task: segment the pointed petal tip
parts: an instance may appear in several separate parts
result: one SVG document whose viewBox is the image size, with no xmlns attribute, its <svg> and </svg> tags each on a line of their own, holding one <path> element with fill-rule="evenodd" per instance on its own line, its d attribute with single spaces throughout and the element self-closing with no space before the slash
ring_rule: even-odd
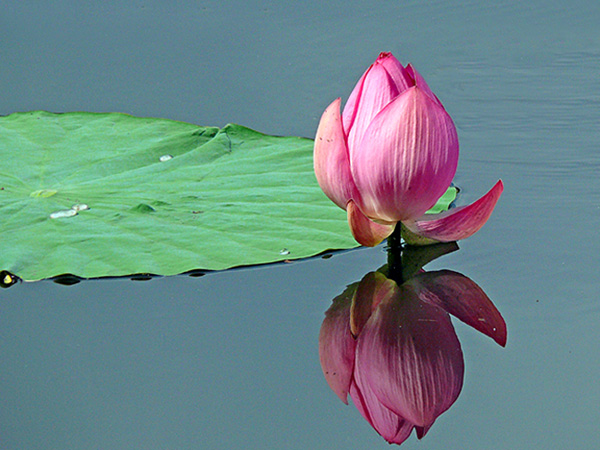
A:
<svg viewBox="0 0 600 450">
<path fill-rule="evenodd" d="M 400 63 L 397 59 L 392 53 L 393 52 L 389 52 L 383 51 L 385 52 L 380 52 L 375 62 L 376 63 L 384 63 L 387 61 L 388 63 L 391 62 L 395 65 Z"/>
<path fill-rule="evenodd" d="M 503 339 L 499 341 L 497 339 L 496 341 L 501 347 L 505 348 L 507 343 L 507 336 L 505 335 Z"/>
<path fill-rule="evenodd" d="M 506 347 L 507 343 L 507 329 L 506 324 L 502 320 L 502 325 L 494 330 L 494 334 L 490 337 L 499 345 L 504 348 Z"/>
<path fill-rule="evenodd" d="M 417 437 L 419 440 L 423 438 L 427 433 L 433 424 L 429 424 L 431 425 L 423 426 L 415 426 L 415 429 Z"/>
</svg>

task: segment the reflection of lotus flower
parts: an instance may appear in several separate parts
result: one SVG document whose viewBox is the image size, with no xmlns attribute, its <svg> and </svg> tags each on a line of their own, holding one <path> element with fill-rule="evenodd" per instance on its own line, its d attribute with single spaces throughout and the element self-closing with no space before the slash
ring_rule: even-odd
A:
<svg viewBox="0 0 600 450">
<path fill-rule="evenodd" d="M 476 232 L 488 219 L 503 189 L 501 180 L 483 197 L 471 205 L 438 215 L 424 215 L 448 188 L 456 171 L 458 160 L 458 139 L 453 121 L 418 72 L 410 64 L 405 68 L 389 53 L 382 53 L 361 78 L 351 94 L 341 115 L 339 97 L 323 113 L 315 139 L 314 164 L 317 179 L 325 194 L 340 207 L 347 210 L 349 225 L 356 240 L 363 245 L 374 246 L 392 233 L 397 222 L 402 222 L 409 231 L 422 237 L 439 241 L 453 241 L 465 238 Z"/>
<path fill-rule="evenodd" d="M 399 444 L 406 440 L 414 428 L 419 438 L 425 435 L 438 416 L 448 409 L 458 397 L 462 386 L 464 366 L 461 348 L 450 319 L 449 313 L 491 337 L 502 346 L 506 341 L 506 327 L 500 314 L 485 294 L 473 281 L 455 272 L 445 270 L 436 272 L 422 272 L 399 286 L 379 272 L 372 272 L 335 299 L 322 324 L 319 341 L 321 365 L 328 383 L 334 392 L 346 403 L 348 393 L 365 419 L 389 442 Z"/>
</svg>

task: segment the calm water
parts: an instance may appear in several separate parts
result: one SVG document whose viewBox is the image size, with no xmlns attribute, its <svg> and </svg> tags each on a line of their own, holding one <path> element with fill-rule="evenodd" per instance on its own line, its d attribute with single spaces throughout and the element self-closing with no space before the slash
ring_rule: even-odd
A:
<svg viewBox="0 0 600 450">
<path fill-rule="evenodd" d="M 466 364 L 463 393 L 420 442 L 413 435 L 401 448 L 454 449 L 598 449 L 600 413 L 600 312 L 598 270 L 600 247 L 600 148 L 600 3 L 595 1 L 557 2 L 379 2 L 307 2 L 286 6 L 276 2 L 158 2 L 78 2 L 70 0 L 43 7 L 36 2 L 15 2 L 0 15 L 0 83 L 3 87 L 0 114 L 37 109 L 55 111 L 117 111 L 220 126 L 233 121 L 271 134 L 313 136 L 322 110 L 337 96 L 347 97 L 358 77 L 383 49 L 391 51 L 404 63 L 412 62 L 436 92 L 458 125 L 462 153 L 456 181 L 464 188 L 463 202 L 473 201 L 501 177 L 507 187 L 489 223 L 478 234 L 460 244 L 461 250 L 433 262 L 426 269 L 451 269 L 470 277 L 486 291 L 508 322 L 508 344 L 504 349 L 465 325 L 455 322 Z M 181 276 L 142 282 L 123 280 L 90 281 L 67 287 L 48 282 L 16 285 L 0 294 L 0 449 L 341 449 L 390 448 L 352 406 L 344 406 L 327 386 L 318 361 L 317 339 L 324 312 L 345 287 L 386 262 L 383 247 L 340 253 L 331 258 L 211 274 L 198 278 Z"/>
</svg>

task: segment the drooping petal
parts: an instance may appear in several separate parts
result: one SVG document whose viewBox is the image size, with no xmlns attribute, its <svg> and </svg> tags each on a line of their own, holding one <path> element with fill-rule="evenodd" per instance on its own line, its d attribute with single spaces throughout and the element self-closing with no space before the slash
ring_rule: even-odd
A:
<svg viewBox="0 0 600 450">
<path fill-rule="evenodd" d="M 315 139 L 314 148 L 314 168 L 317 180 L 321 188 L 330 199 L 341 208 L 345 209 L 347 201 L 358 196 L 350 170 L 349 156 L 341 121 L 340 110 L 341 99 L 338 98 L 328 106 L 321 118 Z"/>
<path fill-rule="evenodd" d="M 505 321 L 495 306 L 486 294 L 475 282 L 461 274 L 448 270 L 423 272 L 416 275 L 406 283 L 414 287 L 420 299 L 437 306 L 456 317 L 460 320 L 495 340 L 500 346 L 506 346 L 507 332 Z"/>
<path fill-rule="evenodd" d="M 357 242 L 364 246 L 372 247 L 377 245 L 390 235 L 391 235 L 395 227 L 396 223 L 388 224 L 382 224 L 374 222 L 364 215 L 353 200 L 350 200 L 346 206 L 348 222 L 352 233 Z"/>
<path fill-rule="evenodd" d="M 412 232 L 423 237 L 443 242 L 455 241 L 469 237 L 480 229 L 489 218 L 503 190 L 503 184 L 500 179 L 491 190 L 478 200 L 469 205 L 456 208 L 437 214 L 427 214 L 416 220 L 410 220 L 402 223 Z"/>
<path fill-rule="evenodd" d="M 461 348 L 448 314 L 440 308 L 420 301 L 410 286 L 402 285 L 393 299 L 380 304 L 363 329 L 357 342 L 354 376 L 361 380 L 361 385 L 368 385 L 380 402 L 390 410 L 417 426 L 428 428 L 446 410 L 454 403 L 462 387 L 464 365 Z"/>
<path fill-rule="evenodd" d="M 353 297 L 358 287 L 358 283 L 353 283 L 344 292 L 333 300 L 333 304 L 328 310 L 320 330 L 319 341 L 319 355 L 322 369 L 327 382 L 330 387 L 346 405 L 354 366 L 356 341 L 350 332 L 350 309 Z"/>
<path fill-rule="evenodd" d="M 458 161 L 458 138 L 453 121 L 443 108 L 418 87 L 413 87 L 404 92 L 384 108 L 372 121 L 359 145 L 355 147 L 349 147 L 351 171 L 356 187 L 361 194 L 360 207 L 364 214 L 371 218 L 391 222 L 418 218 L 434 205 L 437 200 L 446 190 L 455 174 Z"/>
<path fill-rule="evenodd" d="M 381 53 L 376 61 L 367 69 L 353 90 L 344 108 L 342 116 L 344 129 L 347 136 L 348 147 L 358 145 L 367 127 L 376 114 L 401 93 L 413 85 L 413 80 L 399 61 L 390 53 Z"/>
</svg>

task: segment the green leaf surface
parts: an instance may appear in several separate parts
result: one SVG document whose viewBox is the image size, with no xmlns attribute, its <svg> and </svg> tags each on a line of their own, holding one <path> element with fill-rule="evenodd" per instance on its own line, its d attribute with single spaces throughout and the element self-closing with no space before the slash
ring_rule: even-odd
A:
<svg viewBox="0 0 600 450">
<path fill-rule="evenodd" d="M 347 227 L 345 212 L 330 202 L 318 187 L 312 169 L 312 139 L 268 136 L 238 125 L 228 125 L 221 129 L 153 118 L 140 118 L 119 114 L 29 112 L 0 117 L 0 236 L 0 267 L 26 280 L 37 280 L 67 273 L 86 278 L 144 273 L 171 275 L 195 269 L 215 270 L 312 256 L 327 250 L 357 247 Z M 78 203 L 90 206 L 70 217 L 50 218 L 50 214 L 69 210 Z"/>
<path fill-rule="evenodd" d="M 155 118 L 140 118 L 118 113 L 75 113 L 57 114 L 38 111 L 0 117 L 0 236 L 0 270 L 6 270 L 26 280 L 38 280 L 64 274 L 88 278 L 146 273 L 172 275 L 196 269 L 217 270 L 308 257 L 333 249 L 346 249 L 358 246 L 349 232 L 345 212 L 334 205 L 321 191 L 313 174 L 312 153 L 313 141 L 305 138 L 268 136 L 238 125 L 228 125 L 220 129 Z"/>
<path fill-rule="evenodd" d="M 458 195 L 458 188 L 452 185 L 451 185 L 442 196 L 438 200 L 432 208 L 425 213 L 428 214 L 436 214 L 450 209 L 451 205 L 456 199 Z"/>
</svg>

